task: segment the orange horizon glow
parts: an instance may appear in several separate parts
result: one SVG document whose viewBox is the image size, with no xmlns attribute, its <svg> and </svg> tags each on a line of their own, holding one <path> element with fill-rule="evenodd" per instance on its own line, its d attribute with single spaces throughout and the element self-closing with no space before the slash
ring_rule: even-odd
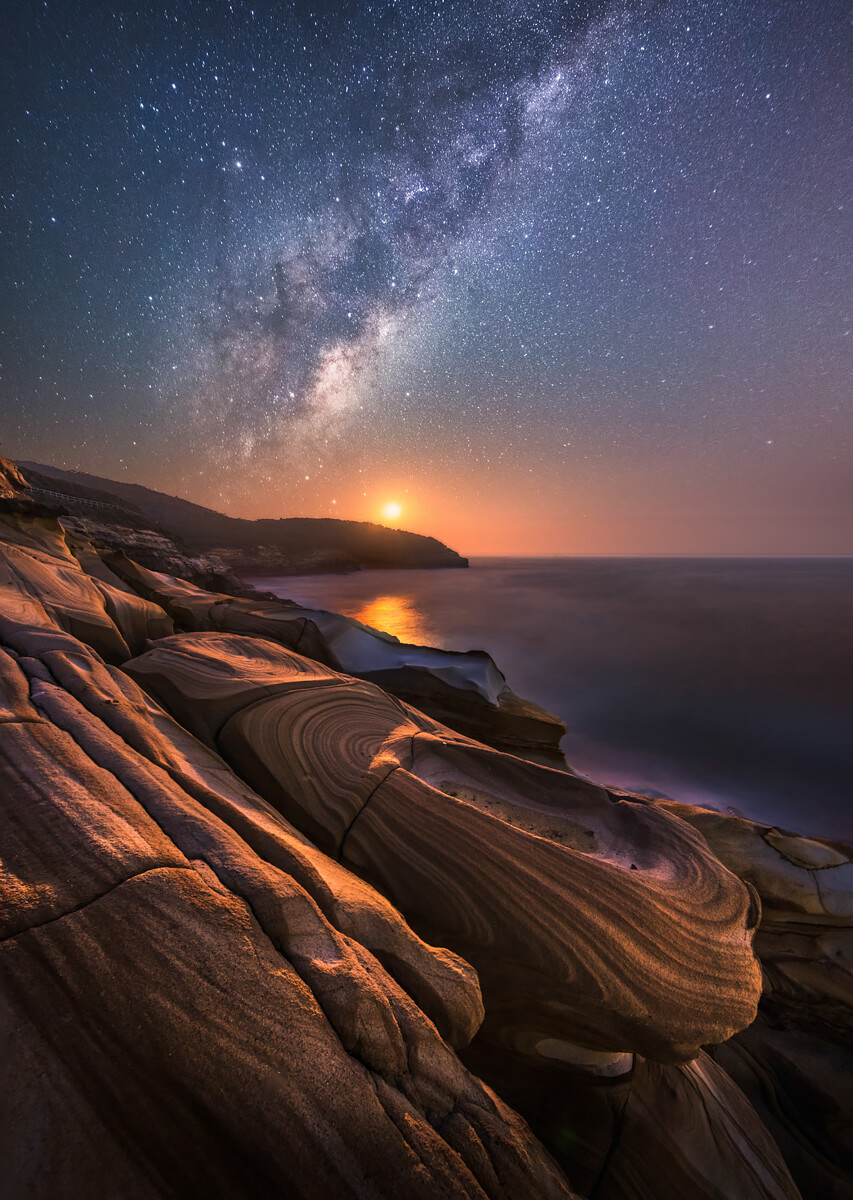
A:
<svg viewBox="0 0 853 1200">
<path fill-rule="evenodd" d="M 376 459 L 331 482 L 323 473 L 283 471 L 270 464 L 268 488 L 257 489 L 241 470 L 186 475 L 161 463 L 67 460 L 58 453 L 43 458 L 65 469 L 98 472 L 98 479 L 131 481 L 238 518 L 328 517 L 386 525 L 437 539 L 464 556 L 680 556 L 853 555 L 853 531 L 843 502 L 850 494 L 848 460 L 842 451 L 828 457 L 815 436 L 798 429 L 787 440 L 776 439 L 756 465 L 749 446 L 732 445 L 728 457 L 698 460 L 680 449 L 647 448 L 641 455 L 631 445 L 601 453 L 579 453 L 573 461 L 548 462 L 540 445 L 508 452 L 498 441 L 486 442 L 463 468 L 449 456 L 425 458 L 414 467 Z M 26 460 L 35 457 L 29 447 L 11 446 L 11 457 Z M 811 483 L 819 472 L 823 482 L 818 496 Z"/>
</svg>

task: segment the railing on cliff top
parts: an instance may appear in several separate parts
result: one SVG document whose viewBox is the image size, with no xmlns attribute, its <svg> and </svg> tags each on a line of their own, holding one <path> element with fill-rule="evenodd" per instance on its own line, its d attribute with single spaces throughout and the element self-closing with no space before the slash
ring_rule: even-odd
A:
<svg viewBox="0 0 853 1200">
<path fill-rule="evenodd" d="M 144 516 L 140 511 L 128 508 L 114 503 L 100 501 L 77 495 L 64 493 L 34 486 L 30 486 L 28 490 L 36 496 L 43 496 L 90 507 L 114 511 L 131 515 L 138 519 Z"/>
</svg>

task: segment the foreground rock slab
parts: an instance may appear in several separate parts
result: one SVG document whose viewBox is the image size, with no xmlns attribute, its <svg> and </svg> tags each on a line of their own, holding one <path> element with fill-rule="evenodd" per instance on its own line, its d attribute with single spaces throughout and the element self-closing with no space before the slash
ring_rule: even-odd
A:
<svg viewBox="0 0 853 1200">
<path fill-rule="evenodd" d="M 489 749 L 439 722 L 455 706 L 497 743 L 504 732 L 534 744 L 539 710 L 507 692 L 490 658 L 414 648 L 334 614 L 208 592 L 117 558 L 118 575 L 80 534 L 70 535 L 46 508 L 21 495 L 20 478 L 0 460 L 0 1043 L 0 1155 L 3 1197 L 101 1198 L 197 1195 L 550 1197 L 574 1194 L 530 1132 L 453 1054 L 519 1110 L 584 1195 L 643 1200 L 792 1200 L 798 1194 L 767 1131 L 778 1140 L 807 1200 L 850 1198 L 850 847 L 605 789 Z M 765 974 L 760 1016 L 747 1029 L 758 988 L 750 947 L 759 892 L 765 908 L 755 940 Z M 185 729 L 116 665 L 151 646 L 129 669 L 179 714 Z M 427 696 L 432 718 L 400 700 Z M 203 631 L 171 639 L 172 627 Z"/>
<path fill-rule="evenodd" d="M 69 1198 L 298 1195 L 303 1197 L 570 1197 L 567 1182 L 521 1121 L 463 1068 L 423 1009 L 460 1043 L 470 1038 L 482 1014 L 475 975 L 456 955 L 423 944 L 386 900 L 322 855 L 124 677 L 67 633 L 5 619 L 0 662 L 0 833 L 5 869 L 0 885 L 0 1029 L 8 1087 L 0 1093 L 0 1147 L 4 1164 L 4 1197 Z"/>
<path fill-rule="evenodd" d="M 268 642 L 222 634 L 194 634 L 164 639 L 125 667 L 130 675 L 209 745 L 218 747 L 235 770 L 319 845 L 381 889 L 428 941 L 447 944 L 476 966 L 487 1006 L 483 1035 L 497 1043 L 540 1057 L 572 1057 L 576 1045 L 599 1052 L 635 1051 L 667 1062 L 691 1058 L 703 1042 L 723 1040 L 753 1021 L 760 990 L 760 975 L 751 944 L 759 909 L 754 894 L 712 855 L 700 835 L 648 802 L 625 801 L 584 780 L 499 753 L 447 729 L 363 681 L 354 680 Z"/>
</svg>

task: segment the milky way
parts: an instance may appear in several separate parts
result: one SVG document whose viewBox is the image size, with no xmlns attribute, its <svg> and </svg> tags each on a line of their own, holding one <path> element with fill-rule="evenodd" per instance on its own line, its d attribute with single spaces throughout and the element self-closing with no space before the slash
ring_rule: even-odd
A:
<svg viewBox="0 0 853 1200">
<path fill-rule="evenodd" d="M 2 447 L 12 454 L 143 482 L 245 515 L 300 513 L 378 519 L 380 500 L 403 500 L 403 523 L 463 542 L 463 548 L 605 552 L 700 550 L 838 552 L 848 546 L 850 404 L 849 11 L 845 3 L 756 1 L 742 4 L 386 3 L 366 4 L 19 4 L 5 17 L 2 235 L 11 252 L 2 287 Z"/>
<path fill-rule="evenodd" d="M 207 312 L 189 367 L 205 366 L 193 387 L 200 419 L 212 408 L 224 444 L 239 446 L 245 459 L 310 433 L 323 440 L 347 432 L 346 414 L 365 409 L 365 375 L 382 360 L 383 346 L 441 299 L 442 276 L 458 274 L 455 259 L 466 252 L 473 237 L 518 216 L 519 201 L 508 192 L 513 182 L 553 150 L 553 139 L 572 109 L 585 115 L 598 96 L 596 87 L 628 18 L 624 12 L 567 20 L 556 5 L 529 23 L 506 19 L 478 31 L 476 9 L 459 5 L 451 14 L 404 9 L 388 31 L 378 19 L 368 56 L 359 38 L 332 77 L 324 73 L 314 81 L 304 114 L 315 112 L 321 135 L 297 170 L 307 190 L 297 186 L 246 232 L 245 224 L 247 152 L 224 143 L 215 210 L 218 218 L 211 242 L 222 253 L 214 271 L 216 297 Z M 176 399 L 183 405 L 187 396 L 183 380 Z"/>
</svg>

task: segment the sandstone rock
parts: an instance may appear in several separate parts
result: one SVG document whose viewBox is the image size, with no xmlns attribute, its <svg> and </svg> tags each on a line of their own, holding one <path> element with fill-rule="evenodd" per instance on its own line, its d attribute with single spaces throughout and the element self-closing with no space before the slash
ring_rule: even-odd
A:
<svg viewBox="0 0 853 1200">
<path fill-rule="evenodd" d="M 325 849 L 381 888 L 426 939 L 449 945 L 476 966 L 486 1001 L 485 1037 L 528 1053 L 562 1042 L 603 1051 L 637 1051 L 669 1061 L 689 1058 L 703 1042 L 722 1040 L 754 1018 L 761 979 L 750 946 L 759 911 L 751 893 L 710 854 L 702 838 L 650 802 L 622 800 L 582 779 L 504 755 L 456 734 L 368 684 L 336 673 L 271 643 L 225 635 L 197 634 L 165 639 L 126 666 L 131 676 L 209 743 L 217 745 L 237 772 Z"/>
<path fill-rule="evenodd" d="M 492 1047 L 479 1036 L 463 1056 L 467 1064 L 521 1112 L 585 1196 L 624 1200 L 731 1200 L 795 1200 L 800 1195 L 770 1134 L 739 1088 L 704 1052 L 688 1064 L 657 1064 L 635 1056 L 628 1069 L 614 1074 L 553 1061 L 549 1063 Z"/>
<path fill-rule="evenodd" d="M 849 1042 L 840 1045 L 794 1028 L 775 1028 L 761 1015 L 749 1029 L 715 1049 L 715 1060 L 740 1086 L 781 1149 L 805 1200 L 851 1200 L 853 1196 L 853 1051 Z"/>
<path fill-rule="evenodd" d="M 764 974 L 764 1010 L 799 1028 L 844 1043 L 853 1031 L 853 848 L 840 843 L 804 837 L 760 823 L 672 802 L 659 803 L 701 832 L 718 858 L 757 889 L 762 903 L 762 916 L 755 943 Z"/>
<path fill-rule="evenodd" d="M 174 631 L 173 622 L 161 606 L 140 596 L 109 569 L 89 542 L 79 538 L 69 537 L 66 531 L 66 540 L 72 553 L 84 572 L 90 577 L 104 598 L 107 613 L 120 631 L 132 654 L 142 653 L 148 641 L 169 635 Z"/>
<path fill-rule="evenodd" d="M 0 651 L 0 834 L 5 870 L 0 883 L 0 1032 L 15 1093 L 0 1094 L 0 1146 L 4 1151 L 4 1196 L 91 1198 L 204 1194 L 225 1197 L 295 1194 L 306 1197 L 559 1197 L 573 1194 L 522 1122 L 464 1069 L 411 997 L 389 972 L 397 970 L 461 1042 L 471 1035 L 481 1012 L 474 973 L 454 955 L 422 944 L 387 902 L 323 856 L 143 695 L 83 645 L 55 628 L 19 629 L 14 652 Z M 49 1175 L 38 1156 L 45 1144 L 69 1150 L 48 1153 Z M 388 971 L 367 946 L 374 939 Z"/>
<path fill-rule="evenodd" d="M 413 1078 L 387 1082 L 345 1051 L 308 986 L 269 939 L 246 906 L 188 865 L 134 876 L 99 899 L 53 923 L 24 932 L 0 946 L 0 978 L 18 1016 L 39 1032 L 73 1088 L 75 1108 L 90 1106 L 105 1136 L 110 1176 L 133 1169 L 159 1195 L 257 1196 L 290 1193 L 305 1197 L 362 1196 L 468 1197 L 570 1195 L 523 1127 L 466 1076 L 441 1089 L 426 1078 L 428 1102 L 417 1095 L 418 1061 L 413 1045 Z M 81 1180 L 29 1178 L 20 1196 L 106 1196 L 100 1173 Z M 443 1137 L 422 1111 L 425 1106 L 439 1128 L 456 1109 L 471 1147 L 451 1128 Z M 11 1134 L 26 1138 L 6 1097 L 3 1125 Z"/>
<path fill-rule="evenodd" d="M 122 554 L 106 555 L 107 565 L 141 595 L 153 601 L 167 613 L 179 629 L 190 631 L 208 631 L 225 630 L 268 637 L 320 662 L 336 667 L 340 665 L 328 643 L 307 611 L 284 602 L 273 603 L 210 592 L 181 579 L 145 569 Z"/>
<path fill-rule="evenodd" d="M 764 907 L 776 914 L 797 914 L 853 924 L 853 847 L 793 834 L 765 824 L 699 807 L 668 801 L 657 801 L 661 806 L 699 830 L 720 858 L 740 877 L 749 880 L 760 894 Z"/>
<path fill-rule="evenodd" d="M 0 456 L 0 498 L 6 499 L 19 497 L 27 495 L 29 488 L 24 477 L 13 460 Z"/>
<path fill-rule="evenodd" d="M 740 1090 L 706 1054 L 700 1054 L 695 1060 L 677 1067 L 638 1061 L 619 1125 L 618 1138 L 596 1194 L 602 1200 L 643 1200 L 652 1193 L 659 1200 L 676 1200 L 689 1196 L 693 1200 L 751 1200 L 755 1198 L 798 1200 L 799 1193 L 773 1140 Z"/>
<path fill-rule="evenodd" d="M 753 821 L 669 801 L 661 805 L 701 831 L 715 855 L 759 891 L 763 910 L 754 945 L 762 966 L 764 986 L 758 1021 L 714 1050 L 716 1058 L 748 1094 L 775 1137 L 806 1200 L 849 1200 L 853 1195 L 853 1095 L 849 1083 L 853 1060 L 850 1053 L 853 1013 L 853 848 L 838 842 L 804 837 Z"/>
<path fill-rule="evenodd" d="M 331 667 L 371 682 L 466 734 L 507 749 L 544 754 L 560 764 L 566 763 L 558 746 L 566 730 L 561 721 L 547 710 L 515 695 L 489 655 L 479 651 L 461 653 L 401 643 L 397 638 L 344 616 L 322 610 L 307 609 L 287 601 L 236 598 L 202 590 L 181 579 L 146 570 L 119 554 L 107 558 L 110 567 L 140 594 L 158 603 L 171 617 L 179 629 L 188 631 L 219 630 L 269 638 Z"/>
<path fill-rule="evenodd" d="M 8 514 L 0 514 L 0 632 L 9 620 L 63 629 L 95 648 L 109 661 L 120 662 L 131 656 L 130 648 L 116 625 L 107 612 L 104 596 L 96 585 L 82 570 L 65 543 L 62 528 L 55 518 L 16 518 Z"/>
<path fill-rule="evenodd" d="M 109 572 L 88 543 L 76 541 L 72 550 L 63 527 L 56 518 L 37 518 L 0 513 L 0 617 L 24 614 L 20 619 L 38 624 L 52 624 L 80 638 L 112 662 L 120 662 L 143 649 L 149 639 L 171 634 L 172 622 L 160 607 L 140 597 Z M 42 612 L 36 617 L 36 609 L 25 601 L 33 601 Z"/>
<path fill-rule="evenodd" d="M 760 1121 L 724 1072 L 705 1056 L 680 1065 L 706 1041 L 775 1134 L 807 1200 L 847 1200 L 851 1104 L 846 1077 L 851 1001 L 851 848 L 700 810 L 623 794 L 494 751 L 433 719 L 438 713 L 502 744 L 557 745 L 562 725 L 508 691 L 491 658 L 415 648 L 335 614 L 215 593 L 112 555 L 113 571 L 87 541 L 50 518 L 16 510 L 22 483 L 0 463 L 0 489 L 12 492 L 0 520 L 0 1046 L 7 1086 L 0 1090 L 0 1146 L 5 1196 L 86 1200 L 171 1194 L 345 1196 L 570 1197 L 568 1185 L 516 1115 L 462 1067 L 449 1047 L 465 1048 L 484 1017 L 477 966 L 488 1011 L 466 1061 L 527 1117 L 577 1185 L 599 1197 L 771 1200 L 798 1195 Z M 765 907 L 755 943 L 765 971 L 761 1018 L 740 1034 L 755 1011 L 758 977 L 749 946 L 759 907 L 716 858 L 760 891 Z M 115 664 L 162 638 L 127 669 L 188 727 L 176 722 Z M 433 718 L 380 691 L 371 680 L 432 706 Z M 171 638 L 172 625 L 204 632 Z"/>
<path fill-rule="evenodd" d="M 468 736 L 502 750 L 565 767 L 565 759 L 559 745 L 567 729 L 560 719 L 542 707 L 515 694 L 505 683 L 496 689 L 493 699 L 471 689 L 458 686 L 446 679 L 441 672 L 426 666 L 406 662 L 402 666 L 355 672 L 345 664 L 343 669 L 375 684 L 413 706 Z M 397 652 L 401 657 L 410 655 L 414 647 L 400 647 Z M 473 657 L 480 652 L 471 651 L 466 657 Z M 442 651 L 446 656 L 455 652 Z"/>
</svg>

